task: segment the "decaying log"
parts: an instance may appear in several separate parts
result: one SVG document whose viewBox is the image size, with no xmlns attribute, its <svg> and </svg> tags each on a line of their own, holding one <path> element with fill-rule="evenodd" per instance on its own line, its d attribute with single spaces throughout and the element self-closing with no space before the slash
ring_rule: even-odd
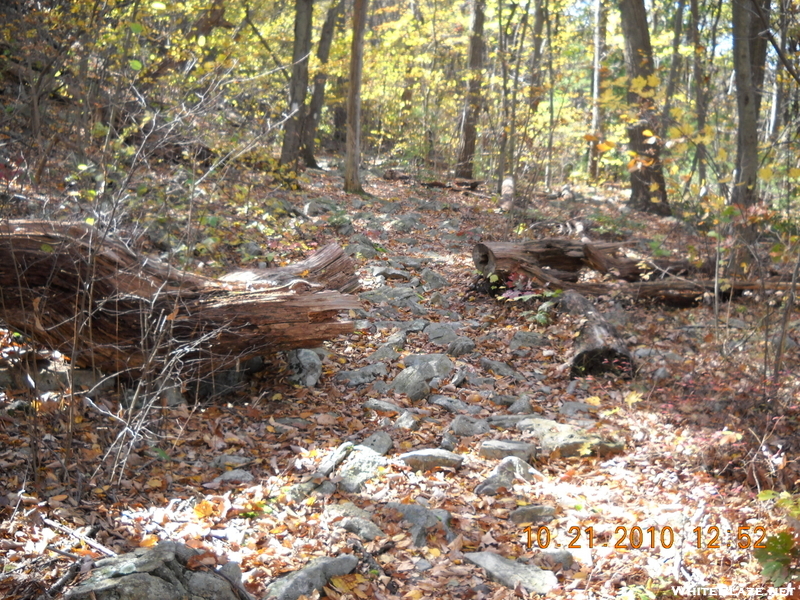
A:
<svg viewBox="0 0 800 600">
<path fill-rule="evenodd" d="M 284 267 L 238 270 L 222 276 L 219 280 L 224 282 L 248 284 L 250 288 L 262 289 L 290 286 L 299 279 L 329 290 L 334 290 L 344 293 L 352 293 L 358 291 L 360 283 L 355 273 L 355 268 L 352 261 L 338 244 L 328 244 L 304 260 Z"/>
<path fill-rule="evenodd" d="M 591 267 L 601 273 L 611 275 L 619 279 L 632 282 L 642 280 L 645 274 L 651 274 L 655 278 L 660 278 L 666 275 L 685 275 L 695 270 L 687 260 L 650 259 L 644 260 L 636 260 L 625 257 L 617 257 L 605 252 L 595 244 L 585 243 L 583 247 L 586 263 Z"/>
<path fill-rule="evenodd" d="M 588 299 L 573 290 L 567 290 L 559 300 L 559 311 L 582 319 L 582 323 L 575 341 L 575 351 L 570 363 L 570 374 L 572 378 L 607 373 L 614 373 L 628 377 L 632 377 L 634 366 L 633 357 L 612 324 L 605 320 Z"/>
<path fill-rule="evenodd" d="M 473 249 L 473 261 L 478 271 L 485 275 L 502 272 L 507 273 L 514 271 L 521 264 L 531 264 L 575 273 L 587 265 L 583 242 L 563 238 L 546 238 L 544 239 L 519 243 L 511 242 L 490 242 L 476 244 Z M 604 252 L 617 250 L 622 244 L 618 243 L 599 243 L 594 246 Z"/>
<path fill-rule="evenodd" d="M 334 290 L 322 290 L 320 284 L 272 289 L 250 289 L 246 283 L 223 282 L 181 271 L 132 251 L 121 242 L 86 224 L 66 224 L 43 221 L 10 221 L 0 224 L 0 318 L 12 328 L 49 347 L 60 351 L 80 367 L 92 367 L 107 373 L 136 373 L 169 360 L 179 360 L 185 367 L 201 375 L 216 369 L 232 367 L 236 362 L 275 351 L 314 346 L 354 329 L 351 322 L 338 320 L 337 313 L 360 307 L 356 298 Z M 348 282 L 353 275 L 341 272 L 334 280 Z M 314 256 L 304 262 L 314 265 Z M 326 249 L 326 256 L 337 254 Z"/>
</svg>

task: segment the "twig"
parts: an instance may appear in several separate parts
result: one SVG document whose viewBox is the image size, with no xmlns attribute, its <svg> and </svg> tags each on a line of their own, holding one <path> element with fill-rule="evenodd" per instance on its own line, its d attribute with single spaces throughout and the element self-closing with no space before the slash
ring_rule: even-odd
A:
<svg viewBox="0 0 800 600">
<path fill-rule="evenodd" d="M 110 557 L 116 557 L 117 553 L 101 544 L 83 535 L 78 533 L 72 529 L 61 524 L 49 518 L 43 518 L 43 522 L 50 526 L 69 534 L 106 555 Z"/>
<path fill-rule="evenodd" d="M 75 558 L 74 562 L 70 565 L 66 572 L 47 590 L 45 597 L 50 598 L 58 597 L 61 591 L 77 574 L 84 560 L 84 558 L 61 551 L 51 546 L 47 546 L 48 550 L 67 556 L 70 556 Z"/>
<path fill-rule="evenodd" d="M 773 374 L 773 382 L 777 383 L 781 365 L 790 314 L 794 306 L 796 295 L 797 280 L 800 272 L 800 252 L 798 256 L 792 276 L 791 286 L 787 296 L 781 326 L 780 338 L 777 346 Z"/>
</svg>

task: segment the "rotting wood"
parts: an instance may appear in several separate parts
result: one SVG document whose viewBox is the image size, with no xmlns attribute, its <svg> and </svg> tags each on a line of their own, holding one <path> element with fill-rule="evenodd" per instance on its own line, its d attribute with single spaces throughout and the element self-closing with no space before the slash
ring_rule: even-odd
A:
<svg viewBox="0 0 800 600">
<path fill-rule="evenodd" d="M 630 352 L 612 324 L 605 320 L 588 299 L 574 290 L 567 290 L 559 300 L 559 311 L 581 319 L 581 323 L 575 341 L 575 351 L 570 363 L 570 374 L 572 378 L 609 373 L 614 373 L 630 378 L 634 371 L 634 361 Z"/>
<path fill-rule="evenodd" d="M 189 273 L 133 252 L 121 241 L 86 224 L 39 221 L 10 221 L 0 224 L 0 319 L 12 328 L 49 347 L 60 351 L 80 367 L 91 367 L 107 373 L 128 373 L 135 376 L 145 365 L 177 357 L 187 370 L 200 374 L 229 367 L 253 357 L 282 350 L 317 346 L 325 341 L 353 331 L 353 322 L 338 320 L 338 313 L 361 307 L 356 297 L 335 290 L 254 288 L 245 282 L 223 282 Z M 338 269 L 332 281 L 341 281 L 344 288 L 351 287 L 353 274 Z M 327 261 L 338 253 L 328 248 L 324 260 L 312 256 L 304 261 L 306 267 Z"/>
<path fill-rule="evenodd" d="M 546 238 L 525 242 L 489 242 L 476 244 L 473 249 L 473 261 L 478 271 L 485 275 L 501 272 L 511 272 L 521 264 L 530 264 L 565 271 L 575 272 L 588 265 L 582 242 L 564 238 Z M 594 247 L 603 252 L 618 250 L 622 243 L 598 243 Z"/>
</svg>

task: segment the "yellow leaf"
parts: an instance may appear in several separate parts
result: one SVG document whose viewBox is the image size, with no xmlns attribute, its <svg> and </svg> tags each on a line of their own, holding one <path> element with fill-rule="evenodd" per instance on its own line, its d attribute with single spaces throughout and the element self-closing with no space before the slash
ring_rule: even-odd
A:
<svg viewBox="0 0 800 600">
<path fill-rule="evenodd" d="M 763 181 L 768 182 L 772 180 L 774 176 L 774 170 L 770 167 L 764 167 L 758 170 L 758 175 L 759 179 Z"/>
<path fill-rule="evenodd" d="M 584 402 L 592 406 L 598 406 L 602 403 L 600 397 L 596 396 L 593 396 L 588 398 L 584 399 Z"/>
<path fill-rule="evenodd" d="M 584 137 L 585 140 L 591 142 L 595 142 L 599 141 L 599 140 L 596 136 L 589 134 L 584 135 Z"/>
<path fill-rule="evenodd" d="M 789 171 L 789 177 L 794 178 L 800 178 L 800 168 L 790 168 Z"/>
<path fill-rule="evenodd" d="M 214 505 L 206 500 L 204 500 L 195 505 L 194 510 L 195 515 L 199 518 L 205 518 L 211 516 L 215 513 L 215 509 Z"/>
<path fill-rule="evenodd" d="M 717 157 L 719 161 L 723 161 L 727 160 L 728 156 L 728 152 L 724 148 L 720 148 L 717 154 Z"/>
<path fill-rule="evenodd" d="M 655 135 L 651 130 L 647 129 L 642 132 L 642 136 L 645 137 L 652 137 Z"/>
<path fill-rule="evenodd" d="M 641 393 L 634 391 L 629 391 L 624 400 L 629 407 L 632 407 L 636 403 L 641 402 L 643 399 Z"/>
<path fill-rule="evenodd" d="M 147 487 L 153 489 L 157 489 L 162 487 L 163 483 L 161 479 L 156 477 L 149 479 L 146 484 Z"/>
<path fill-rule="evenodd" d="M 656 182 L 654 182 L 650 184 L 649 189 L 650 192 L 655 192 L 659 190 L 660 188 L 659 184 Z"/>
<path fill-rule="evenodd" d="M 648 76 L 647 81 L 647 85 L 654 88 L 659 86 L 658 85 L 660 84 L 660 79 L 656 74 L 652 74 Z"/>
<path fill-rule="evenodd" d="M 148 534 L 143 536 L 139 543 L 139 547 L 147 548 L 155 546 L 159 541 L 158 536 L 152 534 Z"/>
<path fill-rule="evenodd" d="M 61 494 L 51 497 L 49 500 L 51 501 L 60 502 L 67 499 L 69 496 L 65 494 Z"/>
</svg>

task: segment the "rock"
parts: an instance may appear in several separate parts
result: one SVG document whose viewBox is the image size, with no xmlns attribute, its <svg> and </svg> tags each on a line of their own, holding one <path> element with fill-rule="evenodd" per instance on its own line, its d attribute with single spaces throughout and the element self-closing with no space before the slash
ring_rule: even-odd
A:
<svg viewBox="0 0 800 600">
<path fill-rule="evenodd" d="M 412 366 L 404 369 L 396 376 L 392 383 L 392 387 L 396 393 L 405 394 L 413 401 L 424 399 L 430 394 L 430 388 L 427 382 L 428 380 L 419 368 Z"/>
<path fill-rule="evenodd" d="M 503 406 L 512 406 L 518 399 L 517 397 L 505 395 L 494 393 L 492 393 L 488 399 L 495 404 Z"/>
<path fill-rule="evenodd" d="M 536 332 L 524 331 L 518 331 L 513 335 L 508 347 L 512 352 L 522 348 L 543 347 L 549 345 L 549 340 L 544 336 Z"/>
<path fill-rule="evenodd" d="M 551 456 L 571 457 L 592 454 L 603 457 L 621 453 L 624 449 L 624 443 L 606 440 L 594 435 L 587 433 L 582 429 L 573 425 L 558 423 L 549 419 L 538 417 L 527 417 L 517 423 L 517 428 L 530 434 L 538 443 L 544 455 Z"/>
<path fill-rule="evenodd" d="M 396 280 L 409 281 L 411 278 L 411 274 L 406 271 L 383 266 L 371 267 L 371 274 L 376 277 L 382 277 L 387 280 Z"/>
<path fill-rule="evenodd" d="M 370 399 L 362 404 L 362 408 L 379 412 L 398 414 L 405 412 L 406 410 L 393 403 L 385 400 L 375 399 Z"/>
<path fill-rule="evenodd" d="M 585 416 L 589 413 L 594 412 L 596 408 L 589 404 L 581 402 L 575 402 L 569 401 L 563 403 L 559 409 L 559 413 L 565 416 L 571 417 L 576 416 Z"/>
<path fill-rule="evenodd" d="M 428 268 L 424 268 L 421 273 L 421 278 L 423 282 L 423 288 L 426 291 L 443 288 L 449 286 L 449 283 L 443 276 Z"/>
<path fill-rule="evenodd" d="M 315 474 L 322 477 L 328 477 L 349 455 L 352 451 L 354 447 L 353 442 L 344 442 L 337 447 L 333 452 L 322 460 Z"/>
<path fill-rule="evenodd" d="M 244 465 L 251 462 L 253 459 L 245 456 L 237 455 L 224 454 L 215 457 L 211 462 L 210 465 L 215 468 L 219 468 L 236 467 Z"/>
<path fill-rule="evenodd" d="M 484 481 L 475 488 L 475 493 L 481 495 L 496 495 L 504 489 L 509 490 L 513 485 L 514 479 L 521 479 L 527 481 L 540 480 L 544 480 L 544 475 L 539 472 L 526 462 L 515 456 L 508 456 L 501 461 Z"/>
<path fill-rule="evenodd" d="M 452 360 L 444 354 L 428 354 L 424 355 L 410 355 L 405 357 L 403 362 L 407 367 L 414 366 L 419 368 L 424 377 L 428 380 L 435 378 L 439 378 L 443 379 L 448 376 L 454 367 Z"/>
<path fill-rule="evenodd" d="M 515 402 L 508 407 L 508 412 L 511 414 L 530 414 L 534 412 L 529 398 L 525 395 L 518 398 Z"/>
<path fill-rule="evenodd" d="M 364 440 L 360 445 L 371 449 L 381 455 L 386 455 L 393 446 L 393 441 L 390 435 L 383 431 L 377 431 Z"/>
<path fill-rule="evenodd" d="M 463 415 L 459 415 L 451 422 L 449 429 L 456 435 L 461 437 L 479 435 L 486 433 L 490 431 L 490 426 L 485 420 Z"/>
<path fill-rule="evenodd" d="M 452 326 L 444 323 L 431 323 L 425 328 L 424 332 L 428 337 L 431 343 L 442 346 L 446 346 L 455 340 L 457 336 Z"/>
<path fill-rule="evenodd" d="M 456 357 L 471 353 L 475 350 L 476 346 L 475 342 L 470 338 L 463 336 L 459 336 L 450 342 L 447 349 L 447 354 L 450 356 Z"/>
<path fill-rule="evenodd" d="M 426 546 L 426 541 L 429 530 L 440 526 L 444 529 L 447 541 L 452 541 L 456 537 L 451 528 L 451 514 L 447 511 L 443 509 L 431 509 L 415 504 L 406 504 L 395 502 L 391 502 L 387 504 L 387 508 L 391 510 L 395 510 L 402 514 L 404 520 L 411 524 L 410 532 L 412 541 L 416 547 Z"/>
<path fill-rule="evenodd" d="M 385 537 L 385 533 L 376 525 L 371 521 L 367 519 L 356 517 L 342 519 L 341 527 L 347 531 L 355 534 L 365 541 L 372 541 L 380 537 Z"/>
<path fill-rule="evenodd" d="M 492 427 L 505 430 L 516 428 L 520 422 L 530 418 L 528 415 L 492 415 L 487 418 L 487 420 Z"/>
<path fill-rule="evenodd" d="M 345 254 L 349 256 L 360 256 L 368 260 L 376 258 L 378 254 L 377 250 L 373 247 L 356 243 L 347 245 L 344 249 Z"/>
<path fill-rule="evenodd" d="M 478 453 L 483 458 L 500 460 L 510 456 L 514 456 L 528 463 L 535 456 L 535 445 L 526 442 L 502 440 L 486 440 L 481 443 Z"/>
<path fill-rule="evenodd" d="M 211 482 L 213 483 L 251 483 L 255 478 L 251 473 L 242 469 L 235 469 L 225 472 Z"/>
<path fill-rule="evenodd" d="M 572 568 L 576 564 L 573 556 L 567 549 L 548 549 L 543 551 L 536 556 L 536 560 L 537 564 L 542 566 L 549 570 L 554 570 L 558 571 Z"/>
<path fill-rule="evenodd" d="M 389 345 L 383 345 L 370 355 L 367 360 L 371 363 L 380 363 L 378 362 L 388 363 L 393 362 L 399 358 L 400 354 Z"/>
<path fill-rule="evenodd" d="M 349 387 L 356 387 L 370 383 L 379 377 L 384 376 L 388 374 L 388 370 L 385 364 L 381 363 L 373 364 L 361 368 L 350 371 L 343 371 L 338 373 L 334 378 L 335 381 L 343 382 Z"/>
<path fill-rule="evenodd" d="M 323 514 L 325 517 L 331 520 L 342 519 L 348 517 L 355 517 L 370 520 L 371 516 L 369 512 L 356 506 L 355 504 L 349 501 L 346 501 L 338 504 L 330 504 L 325 507 Z"/>
<path fill-rule="evenodd" d="M 458 440 L 452 433 L 448 431 L 442 435 L 442 439 L 440 444 L 440 448 L 447 451 L 454 451 L 458 444 Z"/>
<path fill-rule="evenodd" d="M 443 395 L 433 395 L 428 398 L 427 402 L 430 404 L 439 406 L 452 413 L 457 413 L 477 414 L 483 409 L 479 406 L 469 404 L 459 399 Z"/>
<path fill-rule="evenodd" d="M 326 584 L 334 577 L 340 577 L 348 574 L 355 569 L 359 561 L 353 554 L 344 554 L 335 558 L 323 557 L 312 560 L 307 566 L 300 570 L 289 574 L 272 583 L 267 589 L 265 600 L 297 600 L 304 595 L 309 595 L 316 591 L 321 592 Z"/>
<path fill-rule="evenodd" d="M 508 377 L 516 380 L 517 381 L 524 381 L 525 377 L 506 363 L 483 358 L 480 358 L 480 366 L 485 370 L 501 377 Z"/>
<path fill-rule="evenodd" d="M 438 467 L 442 467 L 458 469 L 462 464 L 465 459 L 461 456 L 445 450 L 437 449 L 423 449 L 402 454 L 397 458 L 404 462 L 415 471 L 428 471 Z"/>
<path fill-rule="evenodd" d="M 309 349 L 292 350 L 288 354 L 288 364 L 293 373 L 289 378 L 290 381 L 309 388 L 316 386 L 322 374 L 322 361 L 317 353 Z"/>
<path fill-rule="evenodd" d="M 519 585 L 528 593 L 547 594 L 558 586 L 558 581 L 555 574 L 531 565 L 524 565 L 491 552 L 466 552 L 463 557 L 468 561 L 484 569 L 489 578 L 513 590 Z"/>
<path fill-rule="evenodd" d="M 367 481 L 378 475 L 379 468 L 389 466 L 389 460 L 370 448 L 363 446 L 355 446 L 345 462 L 341 465 L 337 471 L 337 475 L 341 478 L 339 482 L 339 487 L 347 492 L 352 493 L 359 492 Z"/>
<path fill-rule="evenodd" d="M 230 580 L 212 571 L 195 571 L 187 568 L 187 561 L 200 552 L 180 544 L 164 540 L 152 548 L 139 548 L 130 553 L 111 558 L 100 559 L 94 563 L 95 567 L 88 579 L 65 596 L 69 600 L 173 600 L 198 599 L 239 600 L 244 590 L 241 584 L 241 571 L 231 566 L 224 571 Z"/>
<path fill-rule="evenodd" d="M 394 425 L 396 429 L 402 429 L 410 431 L 418 431 L 421 425 L 418 418 L 416 418 L 410 411 L 405 411 L 396 421 Z"/>
<path fill-rule="evenodd" d="M 510 520 L 515 523 L 546 523 L 552 521 L 555 516 L 556 510 L 553 506 L 539 505 L 520 506 L 509 515 Z"/>
</svg>

